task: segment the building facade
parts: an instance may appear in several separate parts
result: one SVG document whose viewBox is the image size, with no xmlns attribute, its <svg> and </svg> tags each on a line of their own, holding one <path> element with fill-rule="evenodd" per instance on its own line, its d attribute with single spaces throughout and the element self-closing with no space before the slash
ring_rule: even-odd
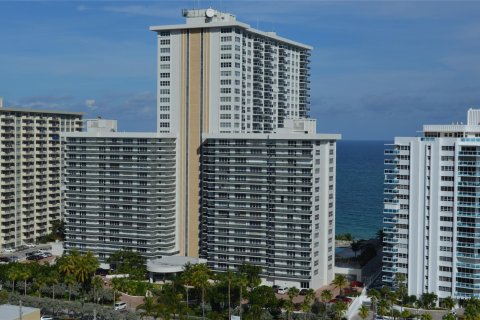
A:
<svg viewBox="0 0 480 320">
<path fill-rule="evenodd" d="M 159 133 L 173 133 L 178 135 L 179 206 L 182 237 L 181 254 L 194 257 L 199 256 L 200 233 L 199 224 L 201 207 L 199 202 L 201 181 L 200 152 L 204 134 L 215 133 L 272 133 L 283 127 L 286 119 L 297 119 L 308 117 L 309 65 L 310 47 L 278 36 L 273 33 L 253 29 L 248 25 L 237 21 L 234 15 L 209 9 L 184 10 L 185 24 L 150 27 L 157 34 L 158 48 L 158 88 L 157 127 Z"/>
<path fill-rule="evenodd" d="M 383 281 L 393 282 L 397 273 L 405 274 L 407 281 L 408 293 L 416 295 L 433 292 L 441 298 L 449 296 L 457 298 L 480 297 L 480 189 L 480 110 L 469 109 L 467 124 L 437 125 L 424 125 L 422 137 L 409 138 L 396 137 L 393 145 L 384 152 L 387 156 L 385 174 L 385 213 L 383 272 Z"/>
<path fill-rule="evenodd" d="M 125 133 L 116 131 L 116 121 L 99 119 L 87 121 L 87 132 L 67 133 L 63 135 L 65 154 L 65 189 L 66 196 L 65 209 L 66 249 L 83 251 L 92 250 L 103 262 L 113 252 L 124 249 L 138 252 L 148 259 L 178 254 L 179 233 L 176 203 L 176 137 L 171 134 L 143 133 Z"/>
<path fill-rule="evenodd" d="M 267 284 L 303 288 L 317 288 L 331 282 L 334 275 L 335 227 L 335 147 L 339 135 L 295 134 L 268 134 L 216 134 L 206 135 L 202 151 L 202 184 L 203 188 L 202 205 L 203 256 L 207 258 L 209 266 L 218 271 L 223 271 L 247 263 L 263 267 L 262 276 Z"/>
<path fill-rule="evenodd" d="M 13 248 L 28 243 L 35 243 L 39 237 L 47 235 L 50 231 L 52 221 L 59 221 L 62 217 L 62 194 L 60 186 L 61 180 L 61 146 L 59 135 L 63 132 L 74 132 L 82 130 L 82 113 L 65 112 L 46 110 L 33 110 L 18 108 L 6 108 L 0 107 L 0 164 L 1 172 L 0 191 L 1 195 L 0 210 L 0 249 Z"/>
</svg>

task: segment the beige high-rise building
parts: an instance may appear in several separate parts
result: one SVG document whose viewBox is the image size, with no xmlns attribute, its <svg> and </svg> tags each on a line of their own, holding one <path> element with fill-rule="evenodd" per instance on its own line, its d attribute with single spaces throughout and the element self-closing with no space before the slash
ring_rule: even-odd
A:
<svg viewBox="0 0 480 320">
<path fill-rule="evenodd" d="M 19 108 L 6 108 L 0 107 L 0 215 L 0 249 L 13 248 L 23 244 L 36 242 L 39 237 L 47 235 L 50 231 L 51 222 L 62 218 L 61 164 L 61 143 L 59 137 L 60 132 L 82 131 L 82 113 L 66 112 L 46 110 L 34 110 Z"/>
<path fill-rule="evenodd" d="M 158 36 L 157 127 L 160 133 L 176 133 L 178 137 L 178 151 L 179 189 L 177 200 L 181 217 L 179 223 L 184 234 L 181 253 L 190 256 L 197 256 L 199 243 L 200 181 L 200 171 L 202 135 L 209 133 L 274 133 L 285 125 L 285 119 L 299 119 L 308 117 L 309 105 L 309 59 L 311 47 L 279 36 L 274 33 L 257 30 L 244 23 L 237 21 L 234 15 L 210 9 L 184 10 L 185 24 L 150 27 Z"/>
</svg>

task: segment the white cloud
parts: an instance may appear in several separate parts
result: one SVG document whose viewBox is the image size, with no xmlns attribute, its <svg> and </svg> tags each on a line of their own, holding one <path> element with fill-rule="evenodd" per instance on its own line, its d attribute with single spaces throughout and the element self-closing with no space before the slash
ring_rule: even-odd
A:
<svg viewBox="0 0 480 320">
<path fill-rule="evenodd" d="M 85 105 L 88 109 L 94 111 L 92 110 L 97 110 L 98 108 L 97 104 L 96 106 L 96 101 L 93 99 L 89 99 L 85 100 Z"/>
</svg>

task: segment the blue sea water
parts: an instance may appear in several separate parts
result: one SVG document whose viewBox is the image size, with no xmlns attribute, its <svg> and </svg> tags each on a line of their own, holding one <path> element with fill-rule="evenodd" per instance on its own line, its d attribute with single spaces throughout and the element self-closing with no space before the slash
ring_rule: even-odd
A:
<svg viewBox="0 0 480 320">
<path fill-rule="evenodd" d="M 375 237 L 377 231 L 382 228 L 383 210 L 383 182 L 384 178 L 383 169 L 385 143 L 392 143 L 387 141 L 350 141 L 346 140 L 337 142 L 337 164 L 336 217 L 336 234 L 347 233 L 351 233 L 355 239 L 366 239 Z"/>
</svg>

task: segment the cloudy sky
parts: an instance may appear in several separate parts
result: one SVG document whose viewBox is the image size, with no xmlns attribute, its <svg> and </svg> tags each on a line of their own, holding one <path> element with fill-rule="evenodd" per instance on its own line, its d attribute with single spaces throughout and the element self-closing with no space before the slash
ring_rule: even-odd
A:
<svg viewBox="0 0 480 320">
<path fill-rule="evenodd" d="M 448 123 L 465 120 L 467 108 L 480 105 L 480 1 L 292 1 L 198 1 L 157 1 L 144 2 L 110 1 L 0 1 L 0 94 L 8 105 L 87 112 L 87 117 L 117 118 L 122 131 L 155 131 L 156 38 L 147 28 L 154 25 L 183 23 L 181 8 L 210 7 L 236 14 L 238 20 L 265 31 L 276 31 L 279 35 L 312 45 L 311 116 L 317 118 L 319 132 L 343 133 L 344 139 L 390 140 L 395 136 L 416 135 L 422 124 Z"/>
</svg>

